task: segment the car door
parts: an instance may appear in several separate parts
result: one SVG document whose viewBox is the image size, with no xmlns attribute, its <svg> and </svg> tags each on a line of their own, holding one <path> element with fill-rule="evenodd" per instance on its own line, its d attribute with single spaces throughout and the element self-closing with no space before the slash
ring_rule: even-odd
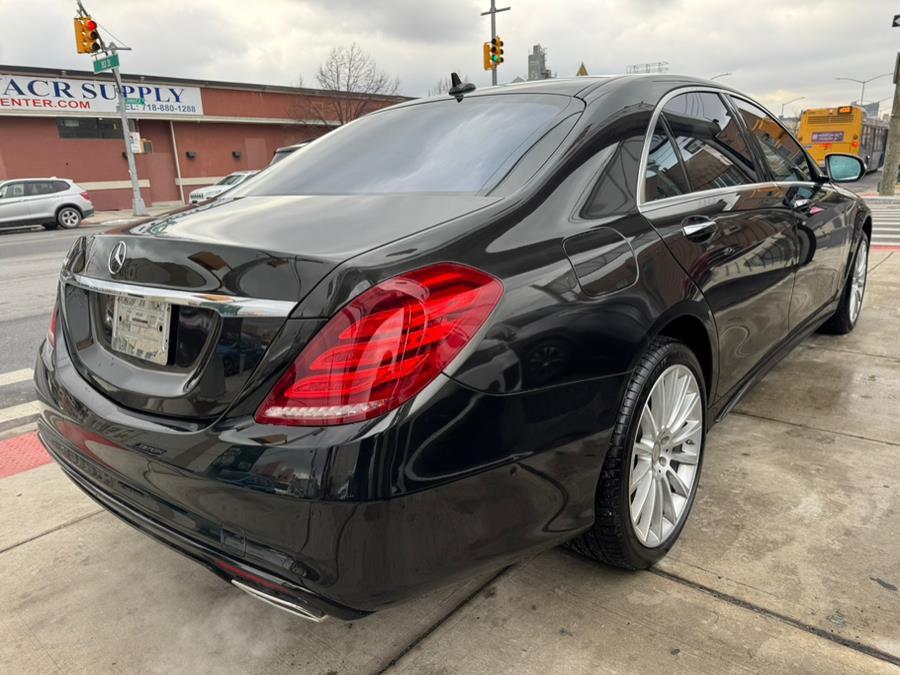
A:
<svg viewBox="0 0 900 675">
<path fill-rule="evenodd" d="M 836 297 L 842 287 L 843 273 L 849 260 L 853 231 L 853 201 L 829 183 L 814 180 L 816 174 L 811 161 L 799 143 L 770 115 L 748 100 L 733 95 L 733 101 L 750 133 L 757 145 L 776 183 L 786 194 L 786 206 L 792 207 L 800 253 L 797 266 L 790 314 L 791 329 L 799 326 L 816 314 Z"/>
<path fill-rule="evenodd" d="M 719 392 L 724 395 L 732 389 L 788 334 L 793 274 L 798 254 L 793 215 L 784 206 L 785 192 L 771 181 L 755 154 L 736 115 L 719 94 L 713 91 L 693 91 L 674 96 L 662 108 L 647 155 L 642 212 L 661 235 L 671 251 L 703 293 L 714 315 L 719 345 Z"/>
<path fill-rule="evenodd" d="M 5 184 L 0 190 L 0 223 L 10 224 L 27 221 L 29 217 L 29 209 L 25 195 L 25 183 L 21 181 L 13 181 Z"/>
<path fill-rule="evenodd" d="M 27 181 L 25 185 L 25 200 L 28 206 L 29 216 L 32 219 L 53 220 L 55 213 L 55 201 L 51 194 L 54 192 L 52 181 Z"/>
</svg>

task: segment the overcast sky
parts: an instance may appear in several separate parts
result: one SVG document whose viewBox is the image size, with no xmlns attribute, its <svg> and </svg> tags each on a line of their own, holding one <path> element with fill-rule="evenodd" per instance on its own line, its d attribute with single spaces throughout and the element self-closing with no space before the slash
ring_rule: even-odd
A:
<svg viewBox="0 0 900 675">
<path fill-rule="evenodd" d="M 498 6 L 512 5 L 512 10 L 498 15 L 498 31 L 505 41 L 506 61 L 500 70 L 500 82 L 527 75 L 527 54 L 536 42 L 548 49 L 548 66 L 560 77 L 573 75 L 583 60 L 590 74 L 622 73 L 628 64 L 668 60 L 671 71 L 707 77 L 729 71 L 734 74 L 722 80 L 755 96 L 778 113 L 781 103 L 803 95 L 807 99 L 787 107 L 789 113 L 801 108 L 846 103 L 859 98 L 859 84 L 835 80 L 836 76 L 865 79 L 891 71 L 900 45 L 900 28 L 890 29 L 892 14 L 900 12 L 900 3 L 879 0 L 665 0 L 498 0 Z M 315 86 L 315 71 L 332 46 L 357 42 L 374 57 L 382 68 L 400 77 L 402 94 L 422 95 L 441 77 L 455 69 L 480 86 L 490 83 L 490 75 L 481 69 L 481 43 L 489 38 L 488 0 L 84 0 L 101 25 L 135 50 L 121 54 L 124 72 L 288 85 L 303 79 L 306 86 Z M 0 0 L 4 25 L 0 48 L 0 64 L 88 69 L 90 57 L 75 54 L 72 24 L 74 0 Z M 866 101 L 884 99 L 881 110 L 890 109 L 891 77 L 883 77 L 867 85 Z"/>
</svg>

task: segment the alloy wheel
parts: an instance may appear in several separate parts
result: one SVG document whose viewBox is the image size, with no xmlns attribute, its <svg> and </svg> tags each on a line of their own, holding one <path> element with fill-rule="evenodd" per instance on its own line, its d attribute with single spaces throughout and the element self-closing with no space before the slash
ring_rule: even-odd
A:
<svg viewBox="0 0 900 675">
<path fill-rule="evenodd" d="M 77 211 L 70 208 L 66 208 L 59 212 L 59 223 L 65 228 L 72 228 L 77 227 L 80 222 L 80 217 Z"/>
<path fill-rule="evenodd" d="M 666 369 L 655 382 L 643 408 L 634 442 L 629 477 L 629 498 L 631 522 L 635 535 L 644 546 L 651 548 L 664 544 L 671 536 L 684 516 L 697 483 L 704 421 L 704 412 L 698 382 L 692 371 L 684 365 L 675 365 Z"/>
<path fill-rule="evenodd" d="M 861 243 L 856 258 L 856 262 L 852 275 L 850 295 L 849 317 L 852 325 L 856 322 L 860 313 L 866 285 L 867 275 L 867 267 L 868 249 Z"/>
</svg>

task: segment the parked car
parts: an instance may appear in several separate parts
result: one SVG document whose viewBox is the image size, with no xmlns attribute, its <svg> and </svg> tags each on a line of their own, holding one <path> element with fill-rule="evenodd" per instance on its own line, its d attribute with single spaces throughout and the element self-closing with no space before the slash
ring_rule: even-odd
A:
<svg viewBox="0 0 900 675">
<path fill-rule="evenodd" d="M 308 141 L 282 147 L 276 149 L 270 162 L 269 166 L 273 165 L 292 154 L 299 149 L 308 145 L 310 141 Z"/>
<path fill-rule="evenodd" d="M 258 171 L 238 171 L 230 174 L 224 177 L 216 184 L 194 190 L 189 194 L 189 200 L 191 204 L 196 204 L 217 197 L 247 180 L 258 173 Z"/>
<path fill-rule="evenodd" d="M 53 177 L 49 178 L 29 178 L 0 181 L 0 227 L 31 225 L 42 225 L 47 229 L 55 229 L 59 227 L 66 229 L 78 228 L 84 218 L 94 215 L 94 208 L 88 192 L 69 179 Z"/>
<path fill-rule="evenodd" d="M 78 241 L 63 264 L 59 302 L 35 367 L 40 438 L 71 479 L 111 512 L 255 596 L 306 618 L 355 618 L 453 580 L 496 569 L 559 543 L 626 570 L 646 568 L 661 558 L 678 538 L 695 501 L 708 431 L 789 348 L 817 329 L 846 334 L 857 324 L 865 289 L 872 218 L 864 202 L 839 184 L 860 178 L 865 168 L 856 156 L 831 155 L 826 176 L 772 114 L 745 95 L 717 83 L 667 74 L 543 81 L 406 102 L 350 123 L 204 209 L 167 215 L 161 231 L 125 227 Z"/>
</svg>

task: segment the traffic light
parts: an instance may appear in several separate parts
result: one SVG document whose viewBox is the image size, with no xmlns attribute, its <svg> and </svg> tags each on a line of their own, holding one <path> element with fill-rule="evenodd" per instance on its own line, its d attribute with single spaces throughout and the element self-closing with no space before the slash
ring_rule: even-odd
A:
<svg viewBox="0 0 900 675">
<path fill-rule="evenodd" d="M 498 35 L 492 39 L 490 53 L 491 51 L 491 59 L 493 67 L 496 67 L 504 62 L 504 58 L 503 41 Z"/>
<path fill-rule="evenodd" d="M 75 17 L 74 24 L 77 53 L 95 53 L 101 49 L 100 36 L 98 30 L 98 25 L 94 20 L 89 17 Z"/>
<path fill-rule="evenodd" d="M 483 45 L 483 69 L 486 71 L 491 70 L 493 66 L 491 51 L 491 44 L 486 41 Z"/>
</svg>

